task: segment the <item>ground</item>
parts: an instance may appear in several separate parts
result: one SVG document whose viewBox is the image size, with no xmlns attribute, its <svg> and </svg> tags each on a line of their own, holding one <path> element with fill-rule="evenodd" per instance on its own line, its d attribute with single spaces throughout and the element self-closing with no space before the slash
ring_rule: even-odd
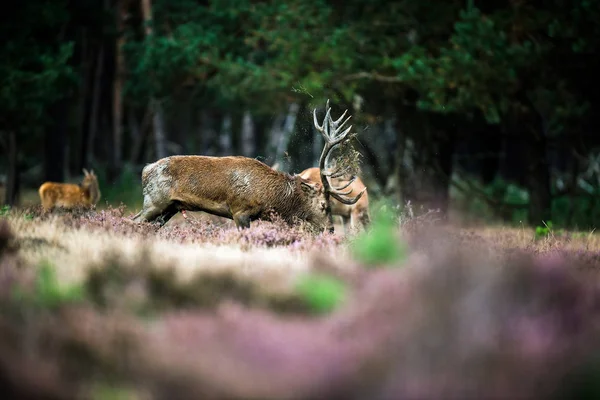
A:
<svg viewBox="0 0 600 400">
<path fill-rule="evenodd" d="M 559 393 L 579 394 L 584 383 L 567 379 L 572 370 L 592 372 L 597 341 L 600 293 L 595 272 L 600 264 L 600 236 L 592 232 L 536 232 L 529 228 L 436 226 L 434 218 L 376 217 L 369 233 L 316 235 L 300 227 L 289 228 L 281 222 L 257 222 L 248 230 L 238 231 L 230 222 L 195 214 L 188 222 L 178 216 L 161 229 L 151 224 L 134 224 L 129 219 L 132 211 L 111 208 L 41 216 L 37 208 L 5 211 L 0 220 L 0 365 L 0 384 L 21 398 L 245 398 L 423 398 L 509 396 L 517 391 L 525 397 L 550 397 Z"/>
</svg>

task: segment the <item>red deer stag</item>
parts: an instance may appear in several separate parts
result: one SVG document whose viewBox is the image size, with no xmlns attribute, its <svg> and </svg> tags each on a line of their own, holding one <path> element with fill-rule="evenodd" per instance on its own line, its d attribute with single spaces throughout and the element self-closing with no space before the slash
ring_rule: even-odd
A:
<svg viewBox="0 0 600 400">
<path fill-rule="evenodd" d="M 368 191 L 365 190 L 363 196 L 354 204 L 345 204 L 340 202 L 336 199 L 331 199 L 331 211 L 332 215 L 337 215 L 341 217 L 344 225 L 345 232 L 348 232 L 348 228 L 353 229 L 360 226 L 367 228 L 370 223 Z M 305 179 L 322 184 L 319 167 L 313 167 L 302 171 L 299 175 Z M 350 196 L 356 196 L 366 187 L 359 176 L 355 181 L 350 184 L 351 191 L 349 193 Z M 332 185 L 338 186 L 345 182 L 340 178 L 335 178 L 331 180 Z"/>
<path fill-rule="evenodd" d="M 269 219 L 269 211 L 274 211 L 289 224 L 296 218 L 306 221 L 322 231 L 326 225 L 325 202 L 322 185 L 304 179 L 299 176 L 276 171 L 256 159 L 239 156 L 216 157 L 208 156 L 169 156 L 161 159 L 144 167 L 142 173 L 143 199 L 143 209 L 132 218 L 136 222 L 159 220 L 161 227 L 179 211 L 202 211 L 233 220 L 238 228 L 248 228 L 251 221 L 258 219 Z"/>
<path fill-rule="evenodd" d="M 345 129 L 343 127 L 352 116 L 349 116 L 343 120 L 348 110 L 345 110 L 341 117 L 334 121 L 331 115 L 331 109 L 327 99 L 326 108 L 326 114 L 322 125 L 319 125 L 316 114 L 316 108 L 313 112 L 314 126 L 322 135 L 325 141 L 325 144 L 319 160 L 319 168 L 320 182 L 323 188 L 325 199 L 327 220 L 329 233 L 334 231 L 333 223 L 331 198 L 333 198 L 342 204 L 350 206 L 356 204 L 362 197 L 366 190 L 364 186 L 353 198 L 345 197 L 355 192 L 355 187 L 351 187 L 358 178 L 355 174 L 347 182 L 337 187 L 332 180 L 345 175 L 349 167 L 341 168 L 338 162 L 332 170 L 328 170 L 324 167 L 331 164 L 329 159 L 334 149 L 342 145 L 353 137 L 350 133 L 352 125 Z M 348 191 L 343 190 L 350 187 Z"/>
<path fill-rule="evenodd" d="M 46 182 L 41 185 L 38 191 L 44 212 L 47 212 L 56 207 L 71 209 L 78 207 L 90 208 L 95 205 L 100 199 L 101 195 L 97 178 L 93 170 L 90 172 L 83 168 L 84 178 L 80 184 L 59 183 L 51 182 Z"/>
</svg>

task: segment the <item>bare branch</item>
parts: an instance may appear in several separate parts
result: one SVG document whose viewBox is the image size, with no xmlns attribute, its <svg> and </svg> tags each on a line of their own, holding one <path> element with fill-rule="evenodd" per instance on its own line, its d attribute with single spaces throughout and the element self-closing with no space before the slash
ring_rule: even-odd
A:
<svg viewBox="0 0 600 400">
<path fill-rule="evenodd" d="M 377 73 L 371 73 L 363 71 L 358 73 L 352 74 L 346 76 L 341 79 L 342 81 L 365 80 L 370 80 L 389 83 L 401 83 L 405 82 L 399 77 L 395 76 L 388 76 Z"/>
</svg>

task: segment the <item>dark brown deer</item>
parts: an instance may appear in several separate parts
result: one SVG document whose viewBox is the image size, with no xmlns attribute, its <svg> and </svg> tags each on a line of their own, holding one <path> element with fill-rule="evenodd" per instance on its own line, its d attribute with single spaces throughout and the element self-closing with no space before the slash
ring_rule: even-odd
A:
<svg viewBox="0 0 600 400">
<path fill-rule="evenodd" d="M 306 221 L 322 231 L 327 224 L 326 207 L 322 185 L 296 176 L 274 170 L 267 165 L 255 159 L 241 156 L 214 157 L 210 156 L 169 156 L 145 166 L 142 172 L 142 181 L 144 201 L 142 210 L 132 218 L 136 222 L 157 220 L 162 226 L 179 211 L 202 211 L 233 220 L 238 228 L 248 228 L 252 220 L 261 219 L 268 220 L 272 210 L 290 225 L 296 218 Z"/>
<path fill-rule="evenodd" d="M 327 228 L 329 232 L 334 232 L 331 201 L 332 198 L 345 205 L 352 205 L 358 202 L 366 191 L 366 186 L 353 197 L 346 197 L 355 191 L 351 186 L 357 179 L 356 175 L 351 176 L 346 182 L 337 187 L 329 180 L 345 176 L 348 170 L 348 165 L 344 168 L 340 163 L 336 162 L 332 170 L 327 170 L 325 165 L 331 165 L 330 158 L 333 150 L 342 145 L 353 138 L 354 134 L 350 134 L 352 125 L 344 130 L 344 126 L 352 116 L 349 116 L 343 120 L 348 110 L 345 110 L 341 117 L 335 121 L 331 116 L 331 109 L 327 99 L 326 108 L 326 113 L 322 126 L 317 122 L 316 108 L 313 112 L 314 126 L 322 135 L 325 142 L 323 150 L 320 157 L 319 164 L 320 176 L 325 198 L 325 212 L 327 216 Z M 342 190 L 349 188 L 346 192 Z"/>
</svg>

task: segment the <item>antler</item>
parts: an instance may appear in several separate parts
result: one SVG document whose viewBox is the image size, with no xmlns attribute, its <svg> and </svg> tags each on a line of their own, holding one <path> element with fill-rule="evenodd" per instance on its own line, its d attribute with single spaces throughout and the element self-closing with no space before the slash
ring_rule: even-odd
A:
<svg viewBox="0 0 600 400">
<path fill-rule="evenodd" d="M 344 204 L 351 205 L 356 203 L 362 196 L 366 189 L 365 187 L 358 195 L 353 198 L 342 197 L 350 194 L 352 190 L 342 192 L 340 191 L 349 187 L 357 178 L 354 174 L 347 183 L 342 186 L 337 187 L 332 185 L 328 178 L 335 178 L 340 177 L 346 174 L 350 167 L 340 168 L 336 165 L 331 172 L 325 169 L 325 165 L 329 165 L 329 159 L 334 149 L 353 137 L 350 133 L 352 125 L 344 129 L 344 125 L 350 120 L 351 115 L 344 119 L 348 110 L 346 110 L 337 120 L 333 120 L 331 116 L 331 109 L 329 106 L 329 100 L 327 100 L 326 107 L 326 114 L 322 126 L 317 122 L 316 109 L 313 111 L 314 127 L 321 133 L 324 138 L 325 144 L 319 162 L 320 172 L 327 205 L 327 212 L 331 224 L 330 231 L 333 231 L 333 226 L 329 202 L 330 196 Z"/>
</svg>

